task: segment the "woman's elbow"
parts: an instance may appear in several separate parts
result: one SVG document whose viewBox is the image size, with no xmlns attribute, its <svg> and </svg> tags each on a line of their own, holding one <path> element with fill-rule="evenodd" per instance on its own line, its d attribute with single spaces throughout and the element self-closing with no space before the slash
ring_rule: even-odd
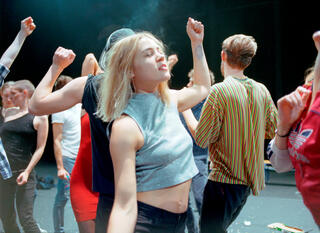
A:
<svg viewBox="0 0 320 233">
<path fill-rule="evenodd" d="M 37 112 L 35 107 L 33 105 L 29 104 L 28 107 L 28 112 L 33 115 L 36 115 Z"/>
<path fill-rule="evenodd" d="M 210 86 L 204 85 L 201 87 L 201 91 L 200 92 L 202 100 L 206 98 L 210 93 Z"/>
<path fill-rule="evenodd" d="M 42 115 L 46 115 L 42 113 L 40 108 L 37 107 L 37 104 L 31 103 L 29 103 L 28 108 L 28 112 L 33 115 L 37 116 Z"/>
</svg>

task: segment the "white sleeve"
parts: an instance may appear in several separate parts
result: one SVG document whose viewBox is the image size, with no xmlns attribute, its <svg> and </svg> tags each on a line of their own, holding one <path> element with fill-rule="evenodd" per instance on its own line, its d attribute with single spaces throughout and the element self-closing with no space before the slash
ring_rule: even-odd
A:
<svg viewBox="0 0 320 233">
<path fill-rule="evenodd" d="M 293 169 L 293 167 L 288 150 L 281 150 L 275 145 L 274 140 L 275 139 L 272 139 L 268 146 L 267 153 L 269 157 L 270 162 L 275 170 L 279 173 L 283 172 L 287 172 Z"/>
<path fill-rule="evenodd" d="M 61 123 L 63 124 L 65 119 L 64 116 L 64 111 L 60 112 L 52 114 L 51 118 L 51 122 L 52 124 L 55 123 Z"/>
</svg>

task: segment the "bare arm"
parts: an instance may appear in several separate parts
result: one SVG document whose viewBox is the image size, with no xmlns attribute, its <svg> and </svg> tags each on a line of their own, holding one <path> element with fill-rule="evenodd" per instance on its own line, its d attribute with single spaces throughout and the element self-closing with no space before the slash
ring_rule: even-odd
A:
<svg viewBox="0 0 320 233">
<path fill-rule="evenodd" d="M 64 179 L 67 180 L 70 175 L 65 169 L 63 165 L 62 152 L 62 145 L 61 145 L 63 129 L 63 124 L 61 123 L 53 123 L 52 126 L 53 137 L 54 155 L 56 160 L 57 168 L 57 175 L 60 179 Z"/>
<path fill-rule="evenodd" d="M 178 57 L 177 54 L 173 54 L 169 56 L 168 57 L 168 66 L 171 73 L 173 67 L 175 66 L 178 61 Z"/>
<path fill-rule="evenodd" d="M 196 129 L 198 125 L 198 121 L 195 117 L 191 109 L 188 109 L 183 112 L 182 113 L 183 116 L 187 126 L 194 139 L 196 138 Z"/>
<path fill-rule="evenodd" d="M 314 76 L 312 94 L 312 101 L 310 105 L 312 105 L 313 102 L 317 93 L 320 89 L 320 31 L 318 31 L 313 34 L 313 38 L 315 45 L 316 48 L 318 52 L 317 55 L 315 63 L 314 72 Z"/>
<path fill-rule="evenodd" d="M 77 103 L 81 103 L 83 94 L 83 90 L 87 79 L 87 77 L 82 77 L 74 79 L 62 88 L 52 93 L 52 89 L 56 80 L 63 70 L 72 63 L 76 55 L 70 50 L 59 47 L 56 51 L 53 57 L 53 63 L 44 77 L 40 82 L 35 91 L 30 101 L 29 106 L 29 112 L 33 114 L 38 115 L 50 114 L 68 109 Z"/>
<path fill-rule="evenodd" d="M 96 75 L 103 72 L 100 68 L 96 59 L 94 55 L 95 54 L 90 53 L 88 54 L 87 54 L 82 64 L 82 67 L 81 76 L 88 76 L 89 74 Z"/>
<path fill-rule="evenodd" d="M 108 225 L 108 233 L 119 232 L 133 232 L 135 227 L 137 215 L 137 208 L 136 179 L 135 168 L 136 152 L 141 146 L 142 140 L 143 142 L 142 136 L 136 124 L 130 117 L 121 117 L 113 123 L 110 141 L 110 150 L 114 168 L 115 190 L 115 197 Z"/>
<path fill-rule="evenodd" d="M 275 145 L 281 150 L 287 149 L 287 142 L 288 138 L 287 136 L 292 126 L 299 118 L 301 114 L 305 107 L 307 101 L 310 96 L 310 91 L 302 87 L 298 87 L 295 91 L 279 99 L 277 103 L 278 107 L 278 113 L 279 119 L 277 129 L 277 133 L 275 137 Z"/>
<path fill-rule="evenodd" d="M 35 117 L 33 122 L 34 126 L 34 127 L 37 131 L 37 146 L 35 151 L 25 171 L 20 174 L 17 179 L 17 184 L 20 185 L 27 183 L 29 175 L 38 162 L 42 156 L 44 151 L 47 139 L 48 133 L 48 120 L 47 116 L 43 116 L 39 117 Z"/>
<path fill-rule="evenodd" d="M 9 69 L 17 56 L 27 36 L 31 34 L 36 27 L 31 17 L 29 17 L 21 21 L 21 28 L 16 37 L 12 43 L 5 52 L 2 56 L 0 60 L 0 63 L 7 67 Z"/>
<path fill-rule="evenodd" d="M 283 172 L 287 172 L 293 169 L 293 167 L 288 150 L 286 149 L 280 150 L 275 144 L 274 140 L 271 140 L 271 141 L 268 146 L 267 153 L 270 158 L 270 161 L 274 169 L 279 173 Z"/>
<path fill-rule="evenodd" d="M 204 27 L 201 22 L 193 20 L 193 19 L 189 17 L 187 25 L 187 32 L 191 42 L 192 52 L 193 56 L 194 74 L 194 85 L 189 88 L 185 88 L 176 92 L 177 96 L 178 110 L 181 112 L 196 105 L 202 100 L 208 96 L 210 88 L 210 79 L 209 70 L 206 59 L 203 47 Z"/>
</svg>

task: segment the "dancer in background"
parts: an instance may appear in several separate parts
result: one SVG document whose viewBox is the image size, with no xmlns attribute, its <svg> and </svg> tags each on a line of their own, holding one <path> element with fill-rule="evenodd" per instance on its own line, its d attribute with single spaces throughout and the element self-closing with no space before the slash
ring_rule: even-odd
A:
<svg viewBox="0 0 320 233">
<path fill-rule="evenodd" d="M 57 165 L 57 174 L 58 178 L 57 189 L 53 210 L 54 233 L 64 233 L 64 209 L 70 195 L 70 177 L 78 152 L 80 143 L 81 129 L 80 119 L 81 117 L 81 104 L 78 104 L 64 111 L 52 114 L 52 125 L 54 153 Z M 70 76 L 61 75 L 57 80 L 54 87 L 55 91 L 60 89 L 72 80 Z"/>
<path fill-rule="evenodd" d="M 198 145 L 204 148 L 208 146 L 212 168 L 205 188 L 200 223 L 200 232 L 205 233 L 226 233 L 228 227 L 238 216 L 248 197 L 251 188 L 253 195 L 257 195 L 264 187 L 264 140 L 273 137 L 277 121 L 277 110 L 267 89 L 264 85 L 245 76 L 244 71 L 250 64 L 256 53 L 257 45 L 253 37 L 241 34 L 237 34 L 227 38 L 223 41 L 221 55 L 221 71 L 225 81 L 213 85 L 210 93 L 203 107 L 199 123 L 189 111 L 184 114 L 187 124 Z"/>
<path fill-rule="evenodd" d="M 42 116 L 38 117 L 28 113 L 28 102 L 35 88 L 29 80 L 20 80 L 15 82 L 11 89 L 13 101 L 13 105 L 19 107 L 18 111 L 11 111 L 7 112 L 4 122 L 1 126 L 0 133 L 3 143 L 12 171 L 13 176 L 6 180 L 0 179 L 0 191 L 0 216 L 5 232 L 12 232 L 19 233 L 20 231 L 16 222 L 16 216 L 15 205 L 18 214 L 19 220 L 24 232 L 37 233 L 41 232 L 33 217 L 33 211 L 36 183 L 35 173 L 33 169 L 40 159 L 44 151 L 48 133 L 48 123 L 47 116 Z"/>
<path fill-rule="evenodd" d="M 198 146 L 193 138 L 193 156 L 199 172 L 192 180 L 190 192 L 192 192 L 192 195 L 190 195 L 187 216 L 187 224 L 186 222 L 188 233 L 199 233 L 200 230 L 199 225 L 199 217 L 196 217 L 201 214 L 203 195 L 204 190 L 208 177 L 208 148 L 202 148 Z M 197 120 L 199 120 L 204 102 L 207 100 L 205 99 L 198 104 L 187 111 L 191 111 Z M 194 71 L 195 70 L 191 69 L 188 74 L 189 80 L 187 87 L 188 88 L 192 87 L 194 83 Z M 211 85 L 213 85 L 215 81 L 214 73 L 209 69 Z M 185 121 L 181 112 L 180 114 L 180 118 L 182 122 L 188 131 L 191 136 Z M 194 201 L 190 199 L 194 197 Z"/>
<path fill-rule="evenodd" d="M 320 31 L 313 33 L 313 39 L 318 52 L 314 67 L 307 77 L 305 87 L 299 87 L 293 92 L 279 99 L 277 103 L 279 112 L 279 120 L 275 137 L 269 144 L 268 150 L 268 154 L 270 158 L 270 162 L 277 172 L 284 172 L 289 171 L 295 168 L 295 175 L 296 185 L 303 198 L 304 203 L 310 211 L 316 223 L 320 227 L 320 149 L 319 145 L 320 133 L 320 67 Z"/>
<path fill-rule="evenodd" d="M 114 194 L 114 182 L 113 167 L 110 155 L 108 140 L 106 133 L 107 124 L 103 122 L 96 116 L 97 106 L 97 98 L 101 80 L 103 78 L 103 74 L 95 76 L 90 75 L 74 79 L 60 90 L 51 92 L 56 79 L 65 68 L 73 62 L 75 55 L 71 50 L 67 50 L 59 47 L 56 51 L 53 57 L 53 63 L 46 75 L 40 82 L 30 103 L 29 108 L 31 112 L 41 115 L 62 111 L 69 108 L 78 103 L 82 103 L 84 108 L 89 115 L 92 147 L 92 187 L 94 191 L 99 193 L 99 199 L 97 209 L 95 225 L 95 232 L 105 233 L 111 209 L 113 204 Z M 99 63 L 101 68 L 105 69 L 106 65 L 106 58 L 109 50 L 115 43 L 123 38 L 134 34 L 133 30 L 126 28 L 122 28 L 113 32 L 108 38 L 105 46 L 100 57 Z"/>
<path fill-rule="evenodd" d="M 31 17 L 28 17 L 21 21 L 21 27 L 16 37 L 12 43 L 1 57 L 0 60 L 0 87 L 1 87 L 5 78 L 9 72 L 9 70 L 11 66 L 18 54 L 27 36 L 29 36 L 33 31 L 36 27 Z"/>
<path fill-rule="evenodd" d="M 80 233 L 95 233 L 95 223 L 96 215 L 99 193 L 92 191 L 92 162 L 91 143 L 90 128 L 89 115 L 82 109 L 81 126 L 81 138 L 79 151 L 76 160 L 72 173 L 70 183 L 70 198 L 73 210 L 79 229 Z M 93 54 L 88 54 L 83 62 L 82 67 L 81 76 L 96 75 L 103 72 L 100 68 L 96 59 Z"/>
<path fill-rule="evenodd" d="M 36 27 L 31 17 L 28 17 L 21 21 L 20 30 L 14 40 L 8 48 L 0 58 L 0 88 L 1 88 L 12 64 L 17 56 L 27 36 L 31 34 Z M 0 140 L 0 169 L 3 179 L 10 178 L 12 175 L 11 168 L 4 150 L 1 139 Z M 3 121 L 4 113 L 6 108 L 14 107 L 8 102 L 8 97 L 10 90 L 5 87 L 1 89 L 2 104 L 3 104 L 0 108 L 0 125 Z M 8 87 L 12 84 L 11 83 L 7 83 Z"/>
</svg>

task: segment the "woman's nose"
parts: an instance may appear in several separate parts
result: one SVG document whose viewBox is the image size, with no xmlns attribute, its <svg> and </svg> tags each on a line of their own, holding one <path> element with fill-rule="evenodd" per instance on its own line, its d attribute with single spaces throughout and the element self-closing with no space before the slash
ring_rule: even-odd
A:
<svg viewBox="0 0 320 233">
<path fill-rule="evenodd" d="M 157 52 L 157 61 L 164 61 L 165 57 L 163 53 Z"/>
</svg>

